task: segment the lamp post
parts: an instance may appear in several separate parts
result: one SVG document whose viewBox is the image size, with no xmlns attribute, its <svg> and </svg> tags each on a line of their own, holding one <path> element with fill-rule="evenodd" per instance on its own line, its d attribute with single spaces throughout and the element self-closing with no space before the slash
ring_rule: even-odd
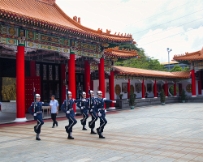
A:
<svg viewBox="0 0 203 162">
<path fill-rule="evenodd" d="M 172 50 L 173 49 L 167 48 L 168 56 L 168 71 L 170 71 L 170 53 Z"/>
</svg>

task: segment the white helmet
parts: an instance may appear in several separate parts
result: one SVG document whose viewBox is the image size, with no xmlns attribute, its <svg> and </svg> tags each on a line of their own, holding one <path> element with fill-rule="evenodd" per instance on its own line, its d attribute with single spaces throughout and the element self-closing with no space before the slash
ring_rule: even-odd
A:
<svg viewBox="0 0 203 162">
<path fill-rule="evenodd" d="M 40 98 L 40 94 L 35 94 L 36 99 L 37 98 Z"/>
<path fill-rule="evenodd" d="M 68 91 L 68 95 L 72 95 L 72 92 L 70 91 Z"/>
<path fill-rule="evenodd" d="M 97 95 L 102 95 L 102 91 L 97 91 Z"/>
<path fill-rule="evenodd" d="M 91 90 L 88 92 L 91 94 L 95 93 Z"/>
<path fill-rule="evenodd" d="M 82 95 L 86 95 L 86 92 L 82 92 Z"/>
</svg>

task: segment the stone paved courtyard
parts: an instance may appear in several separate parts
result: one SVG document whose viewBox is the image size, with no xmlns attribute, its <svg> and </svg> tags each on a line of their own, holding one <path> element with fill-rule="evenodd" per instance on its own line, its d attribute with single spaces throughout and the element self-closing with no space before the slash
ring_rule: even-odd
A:
<svg viewBox="0 0 203 162">
<path fill-rule="evenodd" d="M 133 110 L 126 110 L 107 114 L 108 123 L 104 132 L 105 139 L 99 139 L 97 135 L 90 135 L 89 130 L 85 132 L 81 130 L 81 126 L 79 122 L 80 117 L 77 117 L 78 122 L 74 129 L 73 135 L 76 140 L 67 140 L 67 135 L 64 128 L 68 120 L 60 119 L 58 128 L 51 128 L 52 122 L 46 119 L 42 129 L 41 137 L 42 141 L 36 141 L 34 132 L 33 131 L 34 122 L 30 122 L 23 124 L 12 124 L 6 127 L 1 125 L 0 128 L 0 162 L 42 162 L 44 161 L 51 162 L 55 161 L 60 162 L 110 162 L 114 161 L 119 162 L 134 162 L 145 161 L 154 162 L 159 161 L 168 162 L 175 161 L 179 162 L 184 161 L 203 161 L 203 108 L 202 104 L 187 103 L 183 104 L 170 104 L 164 106 L 160 105 L 142 108 L 137 108 Z M 99 123 L 97 120 L 97 126 Z"/>
</svg>

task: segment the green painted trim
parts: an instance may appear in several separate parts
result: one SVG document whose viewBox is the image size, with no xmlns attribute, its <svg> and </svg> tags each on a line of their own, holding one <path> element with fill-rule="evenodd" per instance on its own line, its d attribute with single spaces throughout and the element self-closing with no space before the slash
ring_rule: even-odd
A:
<svg viewBox="0 0 203 162">
<path fill-rule="evenodd" d="M 21 44 L 16 45 L 19 46 L 24 46 L 25 48 L 25 45 Z"/>
<path fill-rule="evenodd" d="M 70 54 L 74 54 L 76 53 L 71 51 Z"/>
</svg>

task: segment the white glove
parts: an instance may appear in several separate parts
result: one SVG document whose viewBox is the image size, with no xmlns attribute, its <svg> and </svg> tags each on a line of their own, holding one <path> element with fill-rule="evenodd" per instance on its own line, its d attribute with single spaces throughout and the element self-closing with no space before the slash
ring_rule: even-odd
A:
<svg viewBox="0 0 203 162">
<path fill-rule="evenodd" d="M 108 100 L 105 98 L 103 98 L 103 101 Z"/>
<path fill-rule="evenodd" d="M 105 110 L 105 114 L 107 112 L 106 108 Z"/>
<path fill-rule="evenodd" d="M 84 109 L 83 105 L 81 108 L 82 109 Z"/>
<path fill-rule="evenodd" d="M 35 114 L 34 112 L 33 116 L 37 116 L 36 112 Z"/>
<path fill-rule="evenodd" d="M 101 117 L 103 115 L 99 112 L 98 111 L 98 116 Z"/>
<path fill-rule="evenodd" d="M 90 112 L 93 112 L 93 109 L 91 109 Z"/>
<path fill-rule="evenodd" d="M 116 101 L 112 101 L 112 103 L 116 103 Z"/>
<path fill-rule="evenodd" d="M 69 111 L 65 112 L 68 114 L 71 112 Z"/>
</svg>

